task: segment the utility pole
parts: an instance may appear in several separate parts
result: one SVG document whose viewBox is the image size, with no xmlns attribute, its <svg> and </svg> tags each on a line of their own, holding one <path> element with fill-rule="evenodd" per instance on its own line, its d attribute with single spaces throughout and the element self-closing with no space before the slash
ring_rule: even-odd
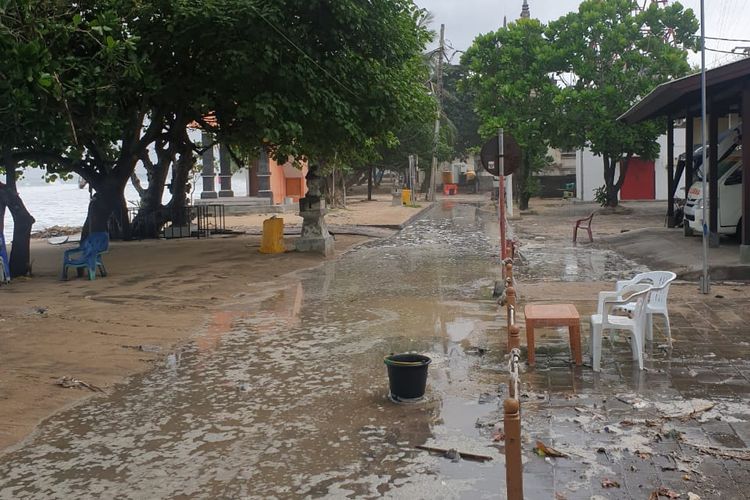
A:
<svg viewBox="0 0 750 500">
<path fill-rule="evenodd" d="M 701 45 L 701 110 L 702 114 L 701 121 L 702 151 L 702 168 L 703 172 L 702 179 L 703 206 L 702 211 L 702 273 L 700 281 L 700 290 L 702 294 L 710 294 L 710 281 L 708 261 L 708 253 L 709 241 L 707 221 L 708 213 L 708 192 L 707 179 L 709 172 L 709 166 L 707 163 L 707 145 L 708 141 L 707 126 L 707 114 L 705 48 L 705 15 L 704 0 L 700 0 L 700 19 L 701 31 L 700 35 Z M 715 109 L 711 109 L 711 113 L 716 113 Z M 718 145 L 714 144 L 712 148 L 717 148 Z M 712 164 L 710 168 L 715 168 Z"/>
<path fill-rule="evenodd" d="M 438 54 L 437 75 L 436 89 L 437 105 L 434 133 L 433 152 L 431 171 L 431 175 L 429 191 L 429 200 L 434 202 L 436 190 L 437 164 L 437 156 L 440 134 L 440 122 L 442 114 L 443 75 L 444 41 L 445 24 L 441 24 L 440 33 L 440 42 Z"/>
</svg>

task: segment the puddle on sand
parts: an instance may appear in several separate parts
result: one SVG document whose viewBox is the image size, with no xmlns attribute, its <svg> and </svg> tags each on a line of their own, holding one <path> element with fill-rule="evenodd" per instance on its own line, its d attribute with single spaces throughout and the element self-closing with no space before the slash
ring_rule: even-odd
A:
<svg viewBox="0 0 750 500">
<path fill-rule="evenodd" d="M 265 289 L 265 297 L 252 303 L 239 303 L 213 315 L 203 333 L 159 368 L 106 395 L 50 418 L 21 449 L 0 457 L 0 498 L 161 498 L 165 497 L 248 498 L 350 497 L 355 498 L 499 498 L 504 490 L 504 457 L 492 444 L 492 427 L 497 421 L 508 370 L 503 360 L 504 319 L 489 296 L 498 270 L 495 218 L 471 205 L 441 204 L 393 238 L 369 243 L 318 270 L 299 274 L 298 283 Z M 605 345 L 602 372 L 570 367 L 566 332 L 547 329 L 537 350 L 537 367 L 522 372 L 525 497 L 545 500 L 560 492 L 567 498 L 644 498 L 652 485 L 689 486 L 706 498 L 736 498 L 727 470 L 742 480 L 742 470 L 698 454 L 692 444 L 731 446 L 750 444 L 747 375 L 750 371 L 744 325 L 723 323 L 720 331 L 690 327 L 711 312 L 698 309 L 673 317 L 677 344 L 673 355 L 650 346 L 646 372 L 635 367 L 625 340 Z M 594 249 L 579 250 L 526 246 L 526 276 L 519 281 L 543 279 L 599 279 L 627 268 Z M 383 356 L 400 351 L 418 351 L 432 357 L 425 402 L 398 406 L 387 400 L 388 384 Z M 664 420 L 661 403 L 711 398 L 718 405 L 692 421 Z M 493 456 L 489 463 L 455 462 L 413 448 L 421 444 Z M 537 439 L 570 454 L 570 459 L 543 459 L 530 451 Z M 624 487 L 604 490 L 600 485 L 603 477 L 616 478 Z M 685 443 L 667 436 L 673 431 L 684 433 Z M 695 479 L 686 484 L 683 469 Z M 664 337 L 659 325 L 654 336 Z"/>
<path fill-rule="evenodd" d="M 262 301 L 234 305 L 213 317 L 204 333 L 178 353 L 168 356 L 164 365 L 105 395 L 48 419 L 23 447 L 0 458 L 0 498 L 75 497 L 248 497 L 252 498 L 321 496 L 352 497 L 402 496 L 417 491 L 423 497 L 495 496 L 505 478 L 502 457 L 475 425 L 476 419 L 497 408 L 497 401 L 479 405 L 481 390 L 497 385 L 503 367 L 499 347 L 482 356 L 465 354 L 468 347 L 488 348 L 488 339 L 500 339 L 496 304 L 489 298 L 497 269 L 496 248 L 486 234 L 489 221 L 473 205 L 439 205 L 393 238 L 369 243 L 339 260 L 302 274 L 298 284 L 269 291 Z M 391 352 L 420 351 L 432 357 L 426 402 L 416 405 L 396 405 L 387 400 L 388 384 L 383 357 Z M 413 449 L 424 443 L 494 456 L 490 464 L 457 463 Z"/>
</svg>

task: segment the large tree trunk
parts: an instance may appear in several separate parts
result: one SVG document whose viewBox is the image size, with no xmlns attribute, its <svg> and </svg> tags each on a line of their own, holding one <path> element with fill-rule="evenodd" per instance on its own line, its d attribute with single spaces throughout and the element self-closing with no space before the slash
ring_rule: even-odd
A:
<svg viewBox="0 0 750 500">
<path fill-rule="evenodd" d="M 147 172 L 148 186 L 141 194 L 139 210 L 133 220 L 132 227 L 132 236 L 137 239 L 159 238 L 162 226 L 170 219 L 162 202 L 163 194 L 166 184 L 166 180 L 170 166 L 174 166 L 174 147 L 166 145 L 163 141 L 158 141 L 156 147 L 157 163 L 151 161 L 147 149 L 142 152 L 140 158 Z"/>
<path fill-rule="evenodd" d="M 519 201 L 519 210 L 527 210 L 529 206 L 529 202 L 531 195 L 530 182 L 531 168 L 529 155 L 525 150 L 522 155 L 522 162 L 520 171 L 517 176 Z"/>
<path fill-rule="evenodd" d="M 371 166 L 368 170 L 367 189 L 367 199 L 368 201 L 372 201 L 373 182 L 374 172 L 373 173 L 374 168 L 372 167 Z"/>
<path fill-rule="evenodd" d="M 603 158 L 604 166 L 604 175 L 606 199 L 606 205 L 604 206 L 615 208 L 618 204 L 618 191 L 614 178 L 615 176 L 616 162 L 608 156 L 604 154 Z"/>
<path fill-rule="evenodd" d="M 624 158 L 617 159 L 604 155 L 603 159 L 604 163 L 604 176 L 606 192 L 606 206 L 614 208 L 619 205 L 619 193 L 625 179 L 632 154 L 628 153 Z M 618 162 L 620 163 L 619 176 L 615 182 L 615 175 Z"/>
<path fill-rule="evenodd" d="M 7 206 L 13 218 L 14 226 L 12 248 L 9 263 L 11 277 L 31 275 L 30 252 L 30 236 L 32 227 L 35 222 L 34 217 L 29 213 L 17 192 L 16 185 L 16 163 L 6 158 L 5 164 L 6 172 L 6 185 L 0 189 L 0 205 Z M 1 214 L 4 215 L 4 207 Z"/>
<path fill-rule="evenodd" d="M 130 240 L 130 225 L 124 191 L 127 181 L 112 176 L 105 178 L 99 182 L 91 184 L 95 192 L 89 204 L 86 220 L 82 229 L 82 239 L 86 238 L 91 232 L 108 232 L 111 239 L 117 239 Z"/>
<path fill-rule="evenodd" d="M 188 200 L 188 182 L 193 170 L 195 166 L 195 159 L 186 131 L 180 138 L 179 154 L 179 158 L 173 165 L 170 187 L 172 198 L 169 203 L 169 208 L 168 212 L 172 215 L 172 223 L 180 225 L 189 225 L 191 217 L 187 210 Z"/>
<path fill-rule="evenodd" d="M 158 238 L 164 225 L 171 221 L 175 225 L 189 225 L 190 215 L 187 210 L 188 183 L 195 164 L 193 145 L 187 133 L 187 122 L 183 116 L 179 115 L 169 121 L 169 134 L 165 141 L 157 141 L 157 163 L 151 161 L 146 150 L 141 153 L 140 158 L 149 174 L 149 184 L 141 198 L 141 205 L 133 223 L 133 232 L 136 238 Z M 172 197 L 166 207 L 162 203 L 164 187 L 168 187 Z M 165 182 L 171 167 L 172 176 L 170 183 Z"/>
</svg>

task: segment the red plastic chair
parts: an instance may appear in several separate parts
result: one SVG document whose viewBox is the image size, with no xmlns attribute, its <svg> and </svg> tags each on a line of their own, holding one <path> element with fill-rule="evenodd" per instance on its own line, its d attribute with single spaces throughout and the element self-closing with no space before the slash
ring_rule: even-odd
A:
<svg viewBox="0 0 750 500">
<path fill-rule="evenodd" d="M 458 185 L 456 184 L 444 184 L 443 187 L 443 192 L 445 196 L 452 195 L 456 195 L 458 192 Z"/>
<path fill-rule="evenodd" d="M 593 241 L 591 226 L 592 220 L 595 213 L 591 213 L 588 217 L 581 219 L 577 220 L 575 225 L 573 238 L 573 242 L 576 243 L 577 241 L 577 232 L 579 228 L 585 229 L 588 233 L 589 238 L 591 244 Z"/>
</svg>

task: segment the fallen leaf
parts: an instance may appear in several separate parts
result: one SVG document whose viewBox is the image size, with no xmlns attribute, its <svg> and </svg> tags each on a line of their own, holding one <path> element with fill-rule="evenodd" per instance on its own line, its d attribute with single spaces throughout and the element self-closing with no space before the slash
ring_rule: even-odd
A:
<svg viewBox="0 0 750 500">
<path fill-rule="evenodd" d="M 686 474 L 685 473 L 682 477 L 683 480 L 688 481 L 692 480 L 692 477 L 690 475 Z"/>
<path fill-rule="evenodd" d="M 567 500 L 567 498 L 564 494 L 557 492 L 555 492 L 555 500 Z"/>
<path fill-rule="evenodd" d="M 652 454 L 648 452 L 644 452 L 636 450 L 635 454 L 642 459 L 646 459 L 651 458 Z"/>
<path fill-rule="evenodd" d="M 497 432 L 492 435 L 492 441 L 495 442 L 504 441 L 505 437 L 504 432 L 500 431 Z"/>
<path fill-rule="evenodd" d="M 611 488 L 615 487 L 616 488 L 620 488 L 620 483 L 616 481 L 608 479 L 609 478 L 604 478 L 601 483 L 602 487 L 605 488 Z"/>
<path fill-rule="evenodd" d="M 536 440 L 536 446 L 533 451 L 538 455 L 544 457 L 566 458 L 569 456 L 553 448 L 546 446 L 542 441 Z"/>
</svg>

